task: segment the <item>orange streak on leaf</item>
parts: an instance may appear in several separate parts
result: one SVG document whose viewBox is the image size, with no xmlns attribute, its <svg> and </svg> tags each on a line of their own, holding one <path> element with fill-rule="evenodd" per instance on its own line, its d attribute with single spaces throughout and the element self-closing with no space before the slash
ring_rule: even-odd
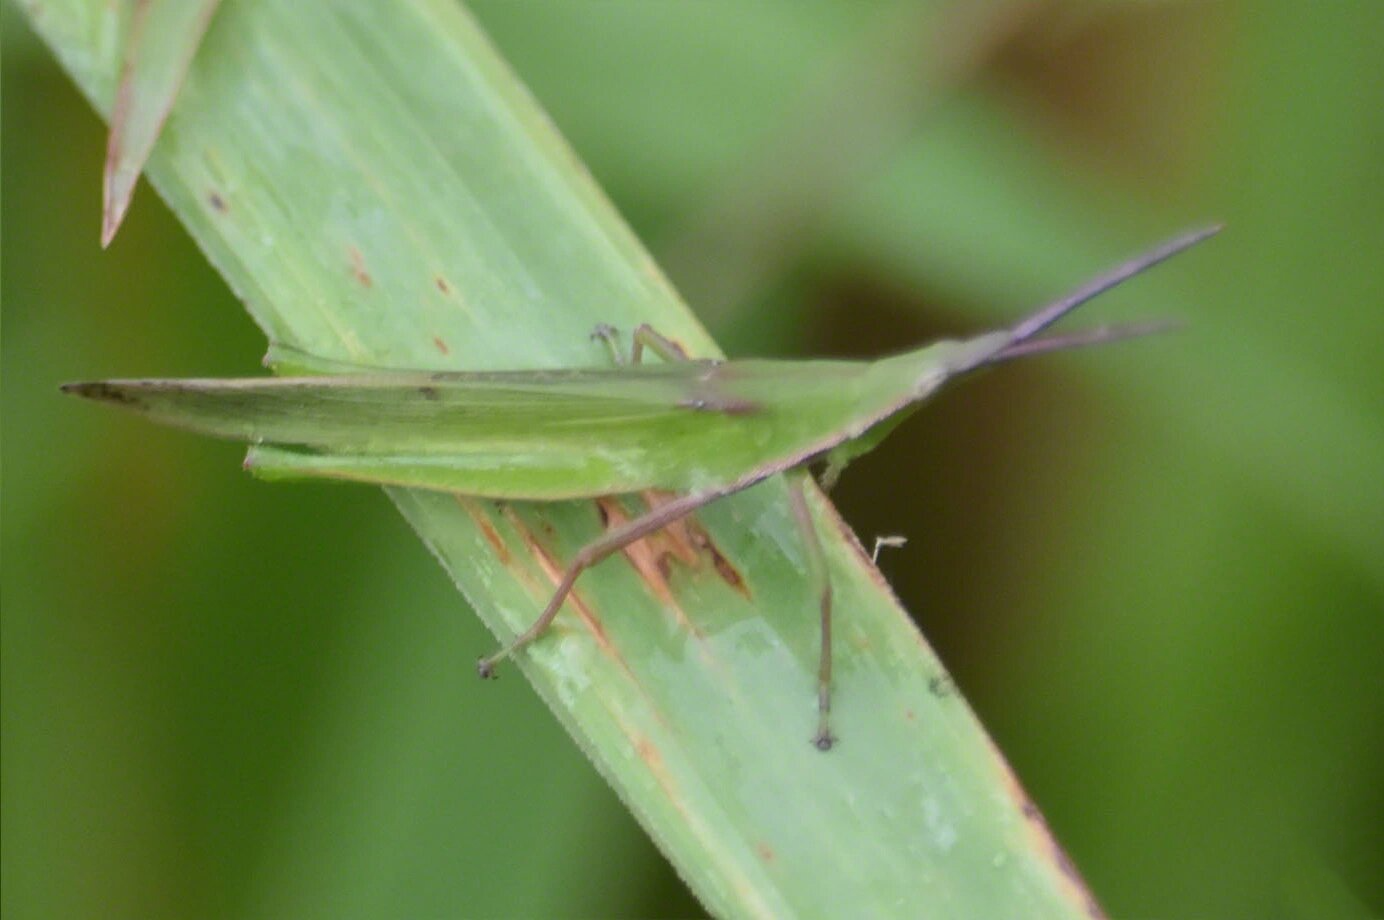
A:
<svg viewBox="0 0 1384 920">
<path fill-rule="evenodd" d="M 671 558 L 691 567 L 698 558 L 685 521 L 676 522 L 650 536 L 632 543 L 623 549 L 623 554 L 660 603 L 673 612 L 679 627 L 701 639 L 701 633 L 688 617 L 676 598 L 668 581 L 669 571 L 667 560 Z M 608 528 L 618 527 L 630 519 L 619 500 L 607 497 L 597 499 L 598 508 Z M 651 509 L 665 499 L 659 492 L 645 492 L 645 497 Z"/>
<path fill-rule="evenodd" d="M 351 245 L 348 249 L 348 254 L 350 259 L 352 276 L 363 286 L 368 288 L 373 286 L 373 280 L 366 269 L 363 255 L 357 247 Z"/>
<path fill-rule="evenodd" d="M 550 590 L 558 585 L 562 579 L 565 569 L 540 542 L 532 531 L 519 517 L 509 505 L 501 505 L 501 512 L 509 523 L 521 537 L 551 584 Z M 588 603 L 581 597 L 578 589 L 574 588 L 567 597 L 564 607 L 570 606 L 576 611 L 603 652 L 616 661 L 626 673 L 632 675 L 627 664 L 610 641 L 602 619 Z M 556 628 L 561 621 L 561 615 L 553 622 Z"/>
<path fill-rule="evenodd" d="M 492 548 L 501 564 L 508 567 L 511 560 L 511 555 L 502 537 L 491 522 L 474 501 L 468 500 L 465 496 L 457 495 L 458 504 L 465 510 Z"/>
</svg>

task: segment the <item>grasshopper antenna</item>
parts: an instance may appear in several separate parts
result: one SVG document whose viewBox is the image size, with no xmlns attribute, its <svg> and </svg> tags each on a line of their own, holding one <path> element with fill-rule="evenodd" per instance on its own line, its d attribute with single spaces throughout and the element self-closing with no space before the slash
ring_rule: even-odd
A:
<svg viewBox="0 0 1384 920">
<path fill-rule="evenodd" d="M 1014 349 L 1026 342 L 1079 306 L 1125 281 L 1157 265 L 1220 232 L 1224 224 L 1215 224 L 1177 237 L 1116 267 L 1110 271 L 1092 280 L 1066 296 L 1041 308 L 1014 326 L 1011 331 L 1013 344 L 1002 354 L 1006 357 L 1013 357 L 1023 352 L 1011 354 Z M 1088 344 L 1128 336 L 1124 334 L 1100 339 L 1077 338 L 1069 341 L 1069 345 Z M 1060 347 L 1049 343 L 1048 348 Z M 1053 344 L 1062 340 L 1052 339 Z"/>
<path fill-rule="evenodd" d="M 1069 334 L 1039 337 L 1023 341 L 1017 341 L 985 361 L 984 365 L 991 365 L 1027 356 L 1091 346 L 1180 330 L 1186 325 L 1178 320 L 1157 320 L 1148 322 L 1102 326 Z"/>
</svg>

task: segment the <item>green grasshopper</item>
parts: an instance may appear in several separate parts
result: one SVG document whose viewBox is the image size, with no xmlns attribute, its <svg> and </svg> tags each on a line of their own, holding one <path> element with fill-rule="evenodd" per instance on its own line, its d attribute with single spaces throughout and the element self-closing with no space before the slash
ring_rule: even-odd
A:
<svg viewBox="0 0 1384 920">
<path fill-rule="evenodd" d="M 629 359 L 622 357 L 613 329 L 597 328 L 615 360 L 611 367 L 490 372 L 379 371 L 310 377 L 116 380 L 66 384 L 62 391 L 139 411 L 156 421 L 254 444 L 246 467 L 264 478 L 325 477 L 446 491 L 500 500 L 553 501 L 657 490 L 676 494 L 643 515 L 613 528 L 575 553 L 546 607 L 529 628 L 477 665 L 483 678 L 492 676 L 496 664 L 544 634 L 585 569 L 710 503 L 781 473 L 791 473 L 789 495 L 818 590 L 820 621 L 817 748 L 828 750 L 835 741 L 830 729 L 832 591 L 823 550 L 813 527 L 804 492 L 808 464 L 824 461 L 821 483 L 829 489 L 850 461 L 873 448 L 945 383 L 966 373 L 1019 357 L 1122 339 L 1165 328 L 1167 324 L 1105 327 L 1068 335 L 1039 337 L 1045 329 L 1081 304 L 1218 232 L 1211 227 L 1180 236 L 1103 274 L 1010 327 L 964 340 L 942 341 L 878 361 L 695 360 L 646 325 L 635 330 Z M 643 363 L 645 350 L 658 354 L 665 363 Z"/>
</svg>

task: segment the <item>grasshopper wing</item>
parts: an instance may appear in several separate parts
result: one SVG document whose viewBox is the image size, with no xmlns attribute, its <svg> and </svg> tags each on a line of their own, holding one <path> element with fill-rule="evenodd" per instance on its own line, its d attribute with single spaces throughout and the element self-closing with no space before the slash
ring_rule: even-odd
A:
<svg viewBox="0 0 1384 920">
<path fill-rule="evenodd" d="M 321 476 L 453 491 L 494 498 L 548 500 L 658 488 L 681 491 L 720 489 L 785 469 L 858 435 L 917 398 L 920 375 L 933 388 L 954 370 L 1002 347 L 999 337 L 988 336 L 965 343 L 943 343 L 897 358 L 870 363 L 839 361 L 775 361 L 695 362 L 615 368 L 464 373 L 414 373 L 243 379 L 132 380 L 69 384 L 65 391 L 124 406 L 161 422 L 253 444 L 247 466 L 267 478 Z"/>
</svg>

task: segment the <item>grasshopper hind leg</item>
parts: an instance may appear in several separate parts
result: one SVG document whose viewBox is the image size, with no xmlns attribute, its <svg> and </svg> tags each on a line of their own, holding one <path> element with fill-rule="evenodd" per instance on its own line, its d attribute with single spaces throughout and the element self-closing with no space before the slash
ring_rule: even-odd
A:
<svg viewBox="0 0 1384 920">
<path fill-rule="evenodd" d="M 682 495 L 610 531 L 582 547 L 569 563 L 543 612 L 527 629 L 494 654 L 478 660 L 478 672 L 482 678 L 492 677 L 497 664 L 542 636 L 547 630 L 570 594 L 579 576 L 587 569 L 638 540 L 673 523 L 734 490 L 721 489 L 706 492 Z"/>
<path fill-rule="evenodd" d="M 544 634 L 571 593 L 577 579 L 586 569 L 639 539 L 674 522 L 714 499 L 725 495 L 725 490 L 695 495 L 684 495 L 631 521 L 583 547 L 572 560 L 542 613 L 525 631 L 492 655 L 479 659 L 477 667 L 481 678 L 493 678 L 496 665 Z M 643 350 L 647 348 L 670 362 L 688 360 L 685 351 L 675 342 L 659 334 L 645 323 L 634 329 L 631 353 L 627 360 L 620 347 L 618 329 L 602 322 L 591 331 L 591 339 L 604 342 L 615 365 L 641 364 Z"/>
<path fill-rule="evenodd" d="M 583 546 L 569 564 L 546 607 L 530 627 L 494 654 L 478 661 L 478 671 L 483 678 L 493 677 L 496 664 L 545 634 L 583 571 L 628 545 L 688 515 L 703 506 L 736 490 L 728 489 L 681 496 Z M 820 622 L 820 653 L 818 669 L 818 726 L 811 743 L 821 751 L 829 751 L 837 741 L 830 729 L 832 666 L 832 618 L 833 592 L 826 557 L 812 519 L 805 492 L 807 473 L 789 475 L 789 493 L 794 517 L 802 535 L 809 570 L 818 591 Z M 671 363 L 690 360 L 682 346 L 643 323 L 632 332 L 633 345 L 628 359 L 622 354 L 616 328 L 607 324 L 599 324 L 590 335 L 606 344 L 615 365 L 641 364 L 645 348 Z"/>
<path fill-rule="evenodd" d="M 612 530 L 581 548 L 570 562 L 543 612 L 527 629 L 494 654 L 478 661 L 478 670 L 481 677 L 492 677 L 497 664 L 539 638 L 547 631 L 584 571 L 634 542 L 675 522 L 713 501 L 739 490 L 729 488 L 682 495 Z M 818 726 L 811 743 L 820 750 L 829 751 L 837 741 L 830 729 L 832 666 L 832 616 L 833 594 L 826 557 L 813 523 L 805 492 L 806 473 L 798 472 L 789 476 L 789 493 L 793 514 L 803 536 L 808 568 L 818 591 L 821 639 L 818 672 Z"/>
<path fill-rule="evenodd" d="M 832 748 L 836 740 L 830 729 L 832 666 L 832 619 L 833 591 L 826 556 L 813 522 L 805 491 L 808 474 L 800 473 L 789 476 L 789 491 L 793 514 L 801 534 L 806 553 L 808 569 L 818 593 L 820 620 L 820 641 L 818 675 L 818 729 L 811 743 L 820 750 L 826 751 Z"/>
</svg>

